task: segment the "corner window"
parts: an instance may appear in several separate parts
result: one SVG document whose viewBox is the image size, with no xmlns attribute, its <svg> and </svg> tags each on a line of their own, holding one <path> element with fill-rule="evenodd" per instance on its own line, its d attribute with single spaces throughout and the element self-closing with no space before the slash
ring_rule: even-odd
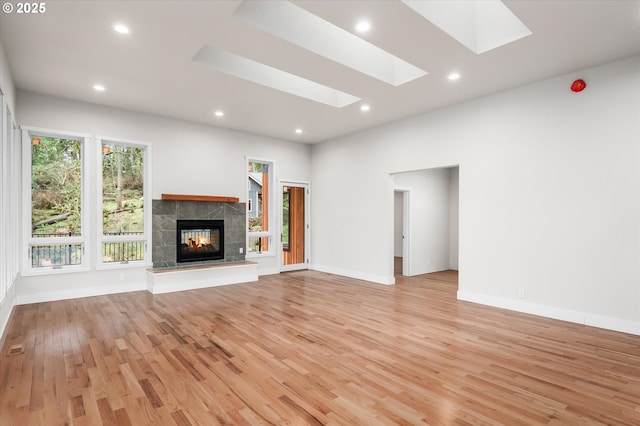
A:
<svg viewBox="0 0 640 426">
<path fill-rule="evenodd" d="M 271 212 L 273 204 L 273 198 L 271 189 L 273 186 L 274 172 L 273 174 L 274 163 L 270 161 L 248 159 L 247 164 L 247 228 L 247 254 L 250 258 L 253 255 L 274 254 L 271 243 L 274 226 Z"/>
</svg>

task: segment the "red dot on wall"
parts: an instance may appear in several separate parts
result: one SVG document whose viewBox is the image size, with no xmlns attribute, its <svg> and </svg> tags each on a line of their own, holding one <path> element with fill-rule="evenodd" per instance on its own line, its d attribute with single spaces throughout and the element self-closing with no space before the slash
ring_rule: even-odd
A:
<svg viewBox="0 0 640 426">
<path fill-rule="evenodd" d="M 586 84 L 584 80 L 580 79 L 578 79 L 573 82 L 571 86 L 571 90 L 574 92 L 579 92 L 583 91 L 586 87 Z"/>
</svg>

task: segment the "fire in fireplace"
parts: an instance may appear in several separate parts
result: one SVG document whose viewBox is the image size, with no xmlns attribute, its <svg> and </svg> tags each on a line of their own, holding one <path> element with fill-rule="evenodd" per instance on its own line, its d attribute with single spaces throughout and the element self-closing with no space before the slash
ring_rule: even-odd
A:
<svg viewBox="0 0 640 426">
<path fill-rule="evenodd" d="M 224 220 L 177 220 L 177 263 L 186 262 L 202 261 L 224 259 Z"/>
</svg>

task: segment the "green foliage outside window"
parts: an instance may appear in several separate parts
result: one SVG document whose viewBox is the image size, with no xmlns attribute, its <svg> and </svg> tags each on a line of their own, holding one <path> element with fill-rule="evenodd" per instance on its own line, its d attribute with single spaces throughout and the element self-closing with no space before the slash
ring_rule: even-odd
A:
<svg viewBox="0 0 640 426">
<path fill-rule="evenodd" d="M 143 233 L 144 229 L 143 215 L 144 209 L 143 197 L 144 193 L 144 150 L 141 148 L 116 145 L 103 145 L 102 149 L 103 155 L 102 169 L 103 177 L 103 227 L 105 235 L 124 233 Z"/>
<path fill-rule="evenodd" d="M 33 236 L 54 235 L 81 235 L 82 164 L 81 141 L 72 139 L 34 136 L 32 142 L 32 214 Z"/>
</svg>

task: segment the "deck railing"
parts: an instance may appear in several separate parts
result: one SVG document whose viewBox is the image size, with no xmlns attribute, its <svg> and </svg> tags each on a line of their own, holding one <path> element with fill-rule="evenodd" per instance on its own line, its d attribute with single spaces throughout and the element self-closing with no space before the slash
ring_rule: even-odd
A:
<svg viewBox="0 0 640 426">
<path fill-rule="evenodd" d="M 31 248 L 31 259 L 32 267 L 60 266 L 71 265 L 78 265 L 82 263 L 83 245 L 75 243 L 69 244 L 54 244 L 34 245 Z M 102 243 L 102 261 L 105 263 L 123 263 L 144 260 L 145 252 L 145 241 L 124 241 L 122 242 L 106 242 Z M 40 234 L 34 234 L 33 238 L 58 237 L 71 237 L 80 236 L 80 233 L 69 232 L 62 234 L 58 233 Z M 114 233 L 105 233 L 104 236 L 137 235 L 143 235 L 143 232 L 118 232 Z"/>
</svg>

